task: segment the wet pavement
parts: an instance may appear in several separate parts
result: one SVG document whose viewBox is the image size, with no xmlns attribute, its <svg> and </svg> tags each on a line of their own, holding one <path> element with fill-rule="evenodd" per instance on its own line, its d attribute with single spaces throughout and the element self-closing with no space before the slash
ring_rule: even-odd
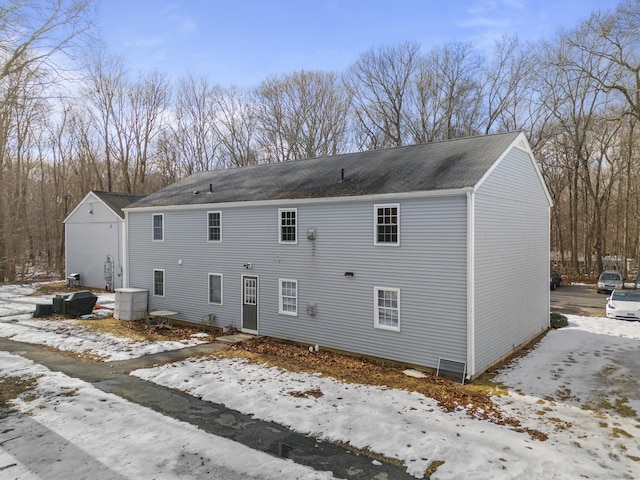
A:
<svg viewBox="0 0 640 480">
<path fill-rule="evenodd" d="M 607 294 L 598 294 L 595 285 L 570 284 L 560 287 L 550 292 L 550 304 L 552 312 L 585 316 L 604 317 Z"/>
<path fill-rule="evenodd" d="M 251 448 L 307 466 L 319 471 L 331 471 L 335 477 L 356 480 L 376 480 L 415 479 L 404 468 L 380 461 L 373 463 L 373 459 L 363 454 L 356 453 L 343 446 L 320 441 L 310 436 L 297 433 L 282 425 L 257 419 L 219 404 L 208 402 L 176 390 L 163 387 L 128 374 L 134 370 L 185 359 L 196 355 L 205 354 L 226 347 L 219 343 L 214 343 L 156 354 L 125 361 L 98 363 L 85 362 L 38 346 L 0 338 L 0 350 L 18 354 L 48 368 L 85 381 L 106 392 L 112 393 L 132 402 L 193 425 L 206 432 L 238 442 Z"/>
</svg>

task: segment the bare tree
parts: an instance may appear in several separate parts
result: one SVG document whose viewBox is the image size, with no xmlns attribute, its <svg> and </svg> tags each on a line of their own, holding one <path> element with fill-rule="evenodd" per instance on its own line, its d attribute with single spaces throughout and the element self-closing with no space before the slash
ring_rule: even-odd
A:
<svg viewBox="0 0 640 480">
<path fill-rule="evenodd" d="M 342 85 L 336 74 L 317 72 L 301 71 L 279 77 L 273 77 L 262 82 L 257 91 L 260 146 L 266 161 L 272 162 L 331 155 L 338 153 L 345 147 L 348 100 Z"/>
<path fill-rule="evenodd" d="M 143 77 L 129 89 L 128 96 L 130 112 L 128 126 L 125 131 L 133 140 L 134 152 L 133 180 L 128 191 L 145 191 L 145 185 L 149 158 L 151 155 L 155 138 L 164 127 L 163 116 L 168 105 L 169 97 L 169 86 L 166 76 L 155 72 Z"/>
<path fill-rule="evenodd" d="M 640 120 L 640 3 L 636 0 L 626 0 L 612 13 L 595 12 L 588 21 L 582 23 L 569 40 L 570 44 L 584 54 L 580 59 L 568 59 L 567 67 L 587 75 L 604 91 L 613 91 L 619 93 L 627 104 L 629 113 Z M 587 62 L 580 61 L 587 56 L 593 60 Z"/>
<path fill-rule="evenodd" d="M 582 23 L 570 39 L 571 44 L 584 55 L 577 61 L 569 61 L 566 67 L 588 76 L 604 91 L 620 99 L 624 106 L 621 112 L 623 116 L 631 116 L 635 120 L 628 125 L 635 125 L 635 121 L 640 120 L 640 3 L 636 0 L 625 0 L 612 12 L 595 12 L 588 21 Z M 631 255 L 638 257 L 640 250 L 636 249 L 635 254 L 630 251 L 630 240 L 625 240 L 622 254 L 625 258 L 624 267 L 626 273 L 626 256 Z M 630 152 L 636 147 L 635 129 L 631 128 L 632 133 L 626 136 L 628 143 L 625 151 Z M 626 175 L 627 181 L 631 183 L 632 161 L 632 154 L 626 153 L 627 162 Z M 635 223 L 627 220 L 625 224 L 624 238 L 628 239 L 633 235 L 629 231 Z M 624 217 L 629 218 L 630 206 L 627 202 Z M 633 236 L 637 239 L 640 233 L 634 232 Z M 631 192 L 631 185 L 627 185 L 627 190 Z M 588 63 L 581 60 L 588 57 Z"/>
<path fill-rule="evenodd" d="M 522 46 L 517 37 L 502 37 L 496 43 L 489 61 L 483 65 L 480 81 L 484 91 L 485 107 L 484 134 L 494 131 L 510 131 L 519 130 L 526 126 L 531 124 L 531 103 L 535 95 L 532 85 L 535 70 L 534 55 L 530 48 Z"/>
<path fill-rule="evenodd" d="M 74 41 L 86 33 L 91 24 L 90 9 L 91 5 L 89 0 L 7 0 L 0 7 L 0 185 L 8 185 L 16 173 L 9 168 L 9 163 L 18 152 L 24 152 L 24 146 L 20 142 L 29 140 L 31 135 L 16 136 L 19 129 L 15 115 L 20 110 L 23 119 L 30 118 L 25 110 L 33 106 L 28 97 L 34 82 L 50 83 L 60 71 L 54 59 L 63 57 L 76 47 Z M 0 281 L 6 280 L 8 271 L 13 277 L 15 261 L 8 259 L 7 242 L 7 233 L 11 228 L 7 213 L 12 210 L 7 202 L 6 192 L 1 192 L 0 197 Z M 17 143 L 9 144 L 17 139 Z"/>
<path fill-rule="evenodd" d="M 174 157 L 180 171 L 187 175 L 201 171 L 216 169 L 219 165 L 217 155 L 219 140 L 216 135 L 215 126 L 216 121 L 213 104 L 216 87 L 204 79 L 198 79 L 194 77 L 188 77 L 180 80 L 177 88 L 173 120 L 169 124 L 169 130 L 163 140 L 163 147 L 164 156 Z"/>
<path fill-rule="evenodd" d="M 256 104 L 257 100 L 248 91 L 233 87 L 225 89 L 217 87 L 215 92 L 213 101 L 215 112 L 215 120 L 212 125 L 215 130 L 220 146 L 219 152 L 220 162 L 225 168 L 253 165 L 259 162 L 257 140 L 258 118 Z"/>
<path fill-rule="evenodd" d="M 412 42 L 408 42 L 397 46 L 387 46 L 369 50 L 362 54 L 349 69 L 346 76 L 346 84 L 352 100 L 352 110 L 355 120 L 354 124 L 357 129 L 358 146 L 362 149 L 374 149 L 404 145 L 409 139 L 403 124 L 408 106 L 406 101 L 412 78 L 420 63 L 419 44 Z"/>
<path fill-rule="evenodd" d="M 563 149 L 564 167 L 571 180 L 568 184 L 570 192 L 569 199 L 571 230 L 571 263 L 574 270 L 580 269 L 578 254 L 582 250 L 584 257 L 584 268 L 588 273 L 592 268 L 591 262 L 594 258 L 596 270 L 602 270 L 602 257 L 606 250 L 606 212 L 608 208 L 614 179 L 610 174 L 614 160 L 610 153 L 611 144 L 619 126 L 606 116 L 612 110 L 615 98 L 596 81 L 591 74 L 585 71 L 590 64 L 599 63 L 593 56 L 576 47 L 570 34 L 559 35 L 555 43 L 547 43 L 544 47 L 545 62 L 541 65 L 540 78 L 546 87 L 541 96 L 546 107 L 554 115 L 555 133 L 559 138 Z M 584 69 L 575 69 L 570 65 L 584 65 Z"/>
<path fill-rule="evenodd" d="M 101 137 L 106 173 L 106 191 L 114 191 L 113 153 L 112 140 L 116 122 L 116 107 L 123 104 L 125 73 L 124 66 L 121 59 L 107 56 L 104 51 L 99 51 L 89 71 L 90 83 L 85 92 L 85 96 L 89 101 L 92 108 L 90 110 L 93 126 Z"/>
<path fill-rule="evenodd" d="M 144 190 L 148 161 L 152 148 L 154 139 L 163 125 L 162 119 L 169 100 L 169 88 L 166 76 L 158 73 L 152 73 L 142 76 L 136 81 L 129 80 L 121 59 L 107 56 L 101 51 L 90 71 L 91 83 L 84 93 L 91 102 L 92 125 L 101 138 L 107 175 L 106 187 L 109 192 L 116 188 L 129 193 Z"/>
<path fill-rule="evenodd" d="M 413 141 L 421 143 L 436 140 L 449 139 L 478 133 L 482 100 L 480 85 L 477 80 L 481 61 L 474 53 L 471 43 L 451 43 L 441 48 L 435 48 L 420 62 L 415 79 L 410 114 L 404 114 L 408 119 L 407 124 Z"/>
</svg>

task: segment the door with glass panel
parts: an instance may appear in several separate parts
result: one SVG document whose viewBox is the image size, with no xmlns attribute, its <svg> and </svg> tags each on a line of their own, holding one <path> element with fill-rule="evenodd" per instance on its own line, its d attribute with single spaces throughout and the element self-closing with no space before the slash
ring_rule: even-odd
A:
<svg viewBox="0 0 640 480">
<path fill-rule="evenodd" d="M 242 294 L 242 329 L 248 331 L 257 333 L 258 329 L 258 277 L 252 276 L 242 276 L 242 283 L 243 287 Z"/>
</svg>

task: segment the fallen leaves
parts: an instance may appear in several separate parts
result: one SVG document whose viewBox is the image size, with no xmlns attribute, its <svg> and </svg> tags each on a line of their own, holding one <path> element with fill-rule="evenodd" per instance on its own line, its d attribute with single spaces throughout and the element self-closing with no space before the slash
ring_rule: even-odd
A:
<svg viewBox="0 0 640 480">
<path fill-rule="evenodd" d="M 444 378 L 437 377 L 434 372 L 425 372 L 425 378 L 410 377 L 402 373 L 407 367 L 390 362 L 355 356 L 322 349 L 311 351 L 305 346 L 266 337 L 259 337 L 233 346 L 216 353 L 217 357 L 236 358 L 243 358 L 249 361 L 300 373 L 319 374 L 349 383 L 365 384 L 417 392 L 434 399 L 446 411 L 464 410 L 473 417 L 512 427 L 514 430 L 528 433 L 537 440 L 546 440 L 546 434 L 531 429 L 521 428 L 519 420 L 505 415 L 491 399 L 494 390 L 469 385 L 461 385 Z"/>
</svg>

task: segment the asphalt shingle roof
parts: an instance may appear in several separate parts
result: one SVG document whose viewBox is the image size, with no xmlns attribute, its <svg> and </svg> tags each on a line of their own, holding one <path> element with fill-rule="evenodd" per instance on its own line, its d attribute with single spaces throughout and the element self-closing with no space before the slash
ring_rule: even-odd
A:
<svg viewBox="0 0 640 480">
<path fill-rule="evenodd" d="M 132 204 L 130 208 L 266 200 L 301 199 L 457 189 L 474 186 L 514 141 L 521 132 L 506 133 L 473 137 L 401 147 L 278 163 L 203 172 L 189 176 Z"/>
<path fill-rule="evenodd" d="M 94 194 L 103 202 L 124 220 L 125 216 L 122 209 L 127 207 L 133 203 L 146 197 L 143 195 L 109 192 L 93 191 Z"/>
</svg>

